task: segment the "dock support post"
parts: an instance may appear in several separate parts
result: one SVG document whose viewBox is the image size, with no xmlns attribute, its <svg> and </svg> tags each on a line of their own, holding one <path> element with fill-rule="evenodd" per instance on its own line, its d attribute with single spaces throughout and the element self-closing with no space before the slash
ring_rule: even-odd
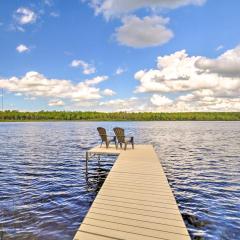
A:
<svg viewBox="0 0 240 240">
<path fill-rule="evenodd" d="M 88 173 L 88 166 L 89 154 L 87 150 L 86 154 L 86 158 L 85 167 L 85 171 L 87 172 L 85 172 L 87 177 Z"/>
</svg>

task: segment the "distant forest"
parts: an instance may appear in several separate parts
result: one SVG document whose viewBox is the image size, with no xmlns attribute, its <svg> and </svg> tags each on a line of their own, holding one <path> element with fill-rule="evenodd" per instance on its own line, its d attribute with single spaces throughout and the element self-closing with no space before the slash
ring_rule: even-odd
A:
<svg viewBox="0 0 240 240">
<path fill-rule="evenodd" d="M 152 112 L 136 112 L 138 113 L 130 112 L 85 112 L 77 111 L 73 112 L 57 111 L 50 111 L 30 112 L 8 111 L 2 111 L 0 114 L 0 121 L 72 121 L 76 120 L 81 121 L 240 121 L 240 112 L 182 112 L 174 113 Z"/>
</svg>

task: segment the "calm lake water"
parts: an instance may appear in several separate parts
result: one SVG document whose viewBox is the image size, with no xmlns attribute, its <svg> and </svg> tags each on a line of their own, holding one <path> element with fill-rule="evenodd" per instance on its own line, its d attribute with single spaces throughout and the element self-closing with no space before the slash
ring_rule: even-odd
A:
<svg viewBox="0 0 240 240">
<path fill-rule="evenodd" d="M 161 161 L 186 223 L 193 239 L 240 239 L 240 122 L 43 122 L 35 123 L 0 123 L 0 239 L 29 240 L 39 240 L 72 239 L 77 229 L 95 197 L 104 177 L 114 162 L 114 158 L 105 158 L 99 167 L 93 164 L 97 172 L 101 174 L 87 182 L 84 173 L 85 151 L 98 143 L 98 137 L 96 131 L 96 126 L 102 126 L 112 133 L 112 127 L 119 126 L 125 128 L 128 133 L 134 135 L 137 143 L 148 143 L 153 144 Z"/>
</svg>

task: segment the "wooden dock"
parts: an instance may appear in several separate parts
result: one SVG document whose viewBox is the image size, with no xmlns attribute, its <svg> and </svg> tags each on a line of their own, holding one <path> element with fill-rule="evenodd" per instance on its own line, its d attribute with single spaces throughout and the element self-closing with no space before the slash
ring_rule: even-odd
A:
<svg viewBox="0 0 240 240">
<path fill-rule="evenodd" d="M 88 151 L 88 154 L 112 154 L 119 155 L 92 205 L 76 234 L 73 240 L 154 240 L 158 239 L 169 240 L 190 240 L 189 234 L 185 225 L 173 194 L 160 162 L 154 150 L 152 145 L 136 145 L 134 150 L 130 149 L 125 150 L 117 150 L 112 145 L 109 149 L 96 147 Z"/>
</svg>

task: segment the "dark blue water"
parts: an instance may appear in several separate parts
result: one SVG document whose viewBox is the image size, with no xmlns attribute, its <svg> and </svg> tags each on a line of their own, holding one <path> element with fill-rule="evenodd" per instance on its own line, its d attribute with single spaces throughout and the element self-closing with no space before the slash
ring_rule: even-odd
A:
<svg viewBox="0 0 240 240">
<path fill-rule="evenodd" d="M 72 239 L 77 229 L 95 197 L 97 192 L 114 161 L 114 158 L 101 159 L 101 166 L 93 162 L 92 167 L 96 174 L 90 181 L 86 181 L 84 171 L 84 164 L 85 150 L 99 143 L 95 127 L 100 126 L 106 127 L 109 133 L 114 126 L 124 127 L 130 133 L 134 135 L 137 143 L 150 143 L 154 145 L 173 190 L 188 228 L 193 239 L 240 239 L 240 122 L 86 122 L 49 122 L 45 123 L 0 123 L 0 239 L 35 239 L 39 240 Z"/>
</svg>

